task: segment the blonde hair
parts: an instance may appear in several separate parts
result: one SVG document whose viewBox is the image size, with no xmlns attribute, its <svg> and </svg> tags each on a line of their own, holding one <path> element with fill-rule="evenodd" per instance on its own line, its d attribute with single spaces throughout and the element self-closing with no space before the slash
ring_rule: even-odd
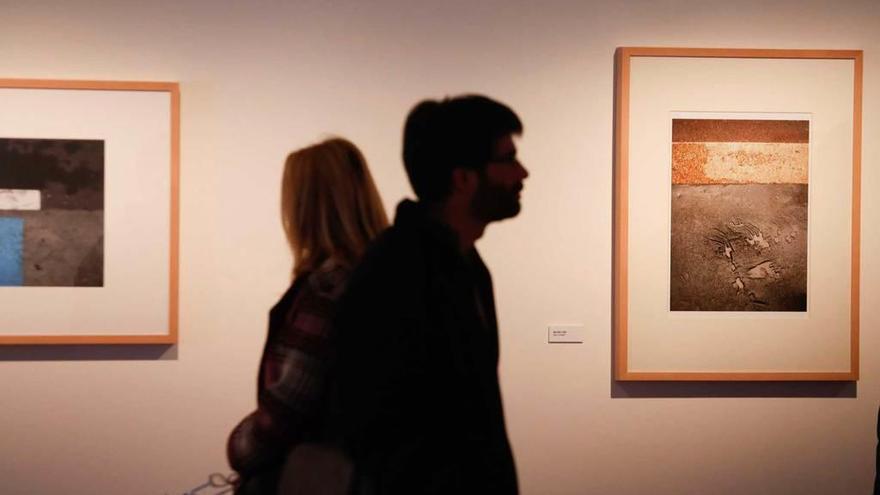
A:
<svg viewBox="0 0 880 495">
<path fill-rule="evenodd" d="M 286 159 L 283 175 L 281 197 L 281 219 L 294 260 L 293 277 L 313 271 L 329 260 L 348 267 L 354 266 L 371 240 L 389 225 L 381 200 L 362 153 L 352 142 L 341 138 L 333 138 L 290 153 Z"/>
</svg>

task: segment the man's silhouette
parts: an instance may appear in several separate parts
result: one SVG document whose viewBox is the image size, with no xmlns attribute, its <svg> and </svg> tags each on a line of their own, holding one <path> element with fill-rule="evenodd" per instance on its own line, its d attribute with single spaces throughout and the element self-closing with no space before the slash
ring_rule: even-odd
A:
<svg viewBox="0 0 880 495">
<path fill-rule="evenodd" d="M 419 103 L 408 115 L 404 132 L 403 157 L 407 173 L 418 200 L 399 203 L 394 225 L 376 241 L 351 279 L 338 313 L 339 348 L 335 412 L 346 449 L 354 462 L 359 493 L 383 494 L 514 494 L 518 492 L 515 467 L 507 436 L 497 373 L 499 347 L 491 276 L 473 245 L 489 223 L 516 216 L 520 210 L 519 196 L 528 173 L 517 159 L 513 137 L 522 133 L 522 124 L 512 109 L 488 98 L 474 95 Z"/>
</svg>

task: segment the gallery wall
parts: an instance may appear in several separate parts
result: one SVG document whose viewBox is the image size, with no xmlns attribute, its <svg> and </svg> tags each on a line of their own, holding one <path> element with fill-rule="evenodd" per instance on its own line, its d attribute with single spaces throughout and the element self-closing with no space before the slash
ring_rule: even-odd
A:
<svg viewBox="0 0 880 495">
<path fill-rule="evenodd" d="M 510 434 L 524 494 L 868 494 L 873 478 L 876 416 L 880 395 L 880 307 L 880 264 L 873 254 L 880 251 L 880 146 L 874 138 L 880 131 L 880 3 L 873 1 L 547 1 L 335 1 L 26 2 L 0 1 L 0 77 L 179 81 L 181 86 L 180 343 L 170 348 L 14 347 L 0 349 L 0 476 L 5 494 L 92 493 L 178 494 L 201 485 L 214 472 L 228 473 L 224 452 L 227 431 L 254 406 L 256 366 L 265 333 L 268 309 L 287 286 L 291 266 L 278 219 L 279 178 L 285 153 L 329 135 L 347 136 L 364 149 L 388 210 L 410 193 L 399 157 L 401 126 L 406 112 L 420 98 L 481 91 L 512 105 L 526 124 L 519 152 L 529 172 L 519 218 L 490 226 L 478 245 L 494 275 L 501 332 L 501 378 Z M 611 378 L 611 290 L 613 55 L 616 46 L 654 46 L 859 49 L 865 50 L 862 200 L 861 377 L 857 384 L 615 384 Z M 548 324 L 583 324 L 583 344 L 548 345 Z"/>
</svg>

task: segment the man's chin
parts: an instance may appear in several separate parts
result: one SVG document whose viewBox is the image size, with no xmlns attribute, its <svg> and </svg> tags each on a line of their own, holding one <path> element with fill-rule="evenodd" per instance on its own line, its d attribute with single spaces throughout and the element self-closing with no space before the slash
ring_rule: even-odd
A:
<svg viewBox="0 0 880 495">
<path fill-rule="evenodd" d="M 498 221 L 515 217 L 520 213 L 521 209 L 521 204 L 517 201 L 502 210 L 497 211 L 495 215 L 493 215 L 493 221 Z"/>
<path fill-rule="evenodd" d="M 518 215 L 521 209 L 521 204 L 518 197 L 512 197 L 508 196 L 505 200 L 498 200 L 494 203 L 485 203 L 479 207 L 472 205 L 472 211 L 476 218 L 481 219 L 487 223 L 506 219 L 514 217 Z"/>
</svg>

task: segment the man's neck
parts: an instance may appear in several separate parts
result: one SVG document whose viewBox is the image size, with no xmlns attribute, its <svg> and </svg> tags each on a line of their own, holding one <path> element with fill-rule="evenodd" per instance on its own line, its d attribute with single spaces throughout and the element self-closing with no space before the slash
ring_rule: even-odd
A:
<svg viewBox="0 0 880 495">
<path fill-rule="evenodd" d="M 437 220 L 446 225 L 457 235 L 459 249 L 463 253 L 468 251 L 474 247 L 474 242 L 483 235 L 487 223 L 474 219 L 469 210 L 467 204 L 458 203 L 453 201 L 448 201 L 444 203 L 438 203 L 429 205 L 428 210 L 430 215 Z"/>
</svg>

